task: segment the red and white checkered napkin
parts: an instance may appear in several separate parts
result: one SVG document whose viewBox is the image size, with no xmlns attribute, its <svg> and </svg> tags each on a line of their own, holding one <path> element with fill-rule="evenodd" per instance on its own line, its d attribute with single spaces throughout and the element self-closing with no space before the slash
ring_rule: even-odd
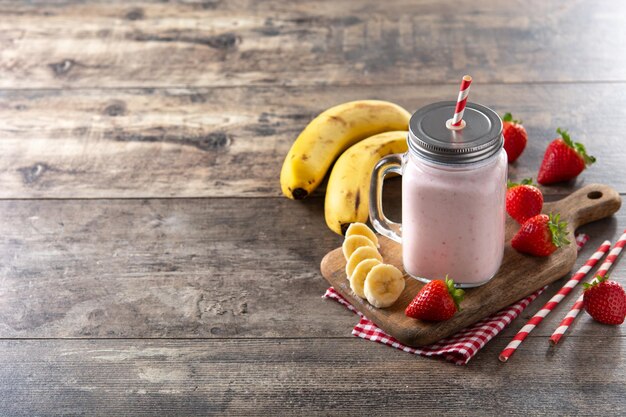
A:
<svg viewBox="0 0 626 417">
<path fill-rule="evenodd" d="M 523 310 L 544 291 L 544 288 L 508 307 L 458 332 L 431 345 L 415 348 L 404 345 L 391 336 L 387 334 L 357 310 L 331 286 L 322 297 L 336 301 L 360 316 L 360 321 L 351 332 L 354 336 L 384 344 L 413 354 L 431 357 L 441 357 L 458 365 L 467 364 L 471 358 L 495 336 L 520 315 Z M 575 237 L 579 251 L 589 239 L 588 235 L 580 234 Z"/>
</svg>

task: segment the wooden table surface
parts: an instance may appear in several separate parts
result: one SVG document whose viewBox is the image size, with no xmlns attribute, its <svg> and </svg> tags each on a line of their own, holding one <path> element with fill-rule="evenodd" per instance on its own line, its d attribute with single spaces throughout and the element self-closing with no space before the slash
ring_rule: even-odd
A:
<svg viewBox="0 0 626 417">
<path fill-rule="evenodd" d="M 583 141 L 599 161 L 574 183 L 544 189 L 552 200 L 590 182 L 608 183 L 626 196 L 626 152 L 621 124 L 626 117 L 626 5 L 623 1 L 467 0 L 342 1 L 225 0 L 152 2 L 58 0 L 0 1 L 0 416 L 292 414 L 387 415 L 624 415 L 626 411 L 626 327 L 604 327 L 582 314 L 561 346 L 550 351 L 547 339 L 573 301 L 571 297 L 531 335 L 508 364 L 499 363 L 497 355 L 523 323 L 557 289 L 556 285 L 464 367 L 415 356 L 350 336 L 356 317 L 321 295 L 327 287 L 318 270 L 322 256 L 342 241 L 324 226 L 322 191 L 298 203 L 281 197 L 278 178 L 283 157 L 299 131 L 319 112 L 337 103 L 362 98 L 390 99 L 413 111 L 426 103 L 455 97 L 463 73 L 475 77 L 470 99 L 523 118 L 531 139 L 525 154 L 509 169 L 512 179 L 536 174 L 542 153 L 558 127 L 568 128 L 575 140 Z M 615 240 L 626 226 L 626 208 L 614 217 L 581 228 L 592 237 L 576 267 L 605 239 Z M 399 217 L 399 181 L 391 180 L 390 214 Z M 621 262 L 612 276 L 626 285 L 626 261 Z"/>
</svg>

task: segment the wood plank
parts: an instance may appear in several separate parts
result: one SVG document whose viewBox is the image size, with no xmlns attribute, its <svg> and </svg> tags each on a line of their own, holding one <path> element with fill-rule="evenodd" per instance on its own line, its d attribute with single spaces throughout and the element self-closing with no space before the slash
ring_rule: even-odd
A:
<svg viewBox="0 0 626 417">
<path fill-rule="evenodd" d="M 62 198 L 280 196 L 278 180 L 281 162 L 296 136 L 317 113 L 340 102 L 366 98 L 375 98 L 395 101 L 412 111 L 426 104 L 451 97 L 452 86 L 361 87 L 228 88 L 222 89 L 56 90 L 0 91 L 0 198 Z M 490 106 L 500 113 L 512 111 L 524 120 L 530 136 L 528 148 L 519 160 L 510 167 L 510 176 L 515 179 L 536 175 L 546 144 L 554 138 L 557 126 L 569 129 L 574 139 L 585 143 L 598 162 L 584 173 L 575 184 L 547 187 L 545 193 L 563 193 L 592 182 L 606 183 L 621 192 L 626 192 L 626 150 L 622 145 L 621 130 L 616 128 L 615 120 L 626 119 L 626 91 L 613 84 L 477 85 L 472 92 L 472 99 Z"/>
<path fill-rule="evenodd" d="M 434 82 L 457 83 L 462 73 L 471 73 L 478 82 L 606 81 L 625 80 L 626 57 L 622 52 L 622 40 L 626 35 L 626 5 L 619 0 L 607 1 L 548 2 L 541 0 L 500 2 L 496 0 L 472 1 L 403 0 L 392 2 L 333 0 L 317 1 L 313 10 L 307 2 L 237 0 L 223 1 L 212 0 L 203 2 L 112 2 L 3 2 L 0 6 L 0 41 L 2 45 L 0 73 L 0 86 L 6 88 L 207 86 L 222 85 L 271 85 L 426 84 Z"/>
<path fill-rule="evenodd" d="M 36 200 L 0 201 L 0 338 L 67 337 L 92 338 L 191 337 L 195 338 L 254 337 L 348 337 L 357 317 L 332 301 L 320 298 L 328 285 L 319 272 L 320 259 L 330 250 L 340 245 L 342 239 L 326 228 L 323 217 L 322 199 L 314 198 L 301 203 L 280 198 L 266 199 L 227 199 L 101 200 Z M 603 239 L 615 239 L 626 224 L 626 208 L 622 208 L 617 216 L 583 227 L 593 238 L 577 262 L 578 267 Z M 576 334 L 595 336 L 622 335 L 624 327 L 613 329 L 585 319 L 574 328 Z M 568 303 L 536 333 L 542 335 L 550 334 L 568 307 Z M 613 275 L 625 285 L 626 262 L 622 261 Z M 389 216 L 397 219 L 400 208 L 396 198 L 388 207 Z M 530 312 L 540 307 L 533 303 Z"/>
<path fill-rule="evenodd" d="M 500 341 L 490 343 L 466 368 L 437 360 L 417 357 L 385 346 L 357 339 L 294 340 L 134 341 L 109 340 L 105 341 L 0 341 L 0 407 L 5 415 L 23 416 L 42 415 L 197 415 L 435 415 L 588 415 L 619 416 L 625 414 L 626 364 L 620 360 L 624 338 L 571 338 L 556 351 L 550 351 L 544 339 L 529 339 L 527 348 L 505 365 L 497 362 L 497 353 L 505 345 Z"/>
</svg>

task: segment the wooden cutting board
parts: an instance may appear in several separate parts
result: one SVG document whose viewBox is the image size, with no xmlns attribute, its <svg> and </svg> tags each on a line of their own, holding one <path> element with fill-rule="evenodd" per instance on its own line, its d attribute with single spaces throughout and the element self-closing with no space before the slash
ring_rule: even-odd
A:
<svg viewBox="0 0 626 417">
<path fill-rule="evenodd" d="M 568 231 L 571 244 L 558 250 L 548 257 L 540 258 L 519 253 L 510 246 L 510 240 L 520 227 L 516 222 L 507 216 L 506 233 L 506 244 L 502 266 L 494 278 L 488 283 L 480 287 L 466 290 L 465 300 L 461 304 L 462 310 L 449 320 L 437 323 L 429 323 L 409 318 L 404 315 L 404 310 L 424 284 L 405 274 L 406 288 L 393 306 L 385 309 L 375 308 L 351 292 L 345 272 L 345 260 L 340 247 L 326 254 L 321 263 L 321 272 L 328 282 L 356 308 L 386 332 L 405 344 L 411 346 L 421 346 L 433 343 L 458 331 L 512 304 L 546 285 L 555 281 L 562 277 L 572 269 L 577 256 L 573 233 L 575 229 L 584 224 L 610 216 L 621 207 L 621 199 L 618 193 L 609 186 L 598 184 L 591 184 L 558 201 L 544 204 L 544 213 L 561 213 L 561 219 L 568 221 Z M 401 246 L 395 242 L 380 236 L 380 251 L 385 263 L 393 264 L 402 270 Z"/>
</svg>

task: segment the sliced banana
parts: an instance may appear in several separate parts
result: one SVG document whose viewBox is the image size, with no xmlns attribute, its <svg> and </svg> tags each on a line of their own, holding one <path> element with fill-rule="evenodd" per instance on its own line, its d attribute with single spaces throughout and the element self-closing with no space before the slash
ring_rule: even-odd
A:
<svg viewBox="0 0 626 417">
<path fill-rule="evenodd" d="M 358 235 L 366 237 L 372 241 L 378 248 L 379 246 L 378 239 L 376 235 L 365 223 L 355 222 L 350 225 L 345 233 L 345 237 L 347 238 L 354 235 Z"/>
<path fill-rule="evenodd" d="M 342 249 L 345 259 L 348 260 L 355 250 L 361 247 L 367 246 L 371 247 L 376 250 L 376 245 L 371 240 L 364 236 L 358 235 L 354 235 L 346 238 L 343 243 Z"/>
<path fill-rule="evenodd" d="M 378 251 L 374 248 L 370 246 L 362 246 L 354 251 L 348 260 L 346 267 L 346 277 L 349 279 L 359 263 L 366 259 L 373 258 L 378 260 L 382 262 L 382 257 Z"/>
<path fill-rule="evenodd" d="M 350 282 L 350 286 L 352 290 L 355 294 L 361 298 L 365 298 L 364 287 L 364 283 L 368 273 L 373 267 L 381 264 L 381 261 L 375 258 L 370 258 L 362 261 L 358 263 L 358 264 L 349 278 Z"/>
<path fill-rule="evenodd" d="M 393 265 L 386 264 L 382 264 L 373 267 L 367 275 L 364 285 L 364 293 L 369 303 L 378 308 L 383 308 L 391 306 L 398 299 L 405 287 L 405 281 L 402 272 Z"/>
</svg>

